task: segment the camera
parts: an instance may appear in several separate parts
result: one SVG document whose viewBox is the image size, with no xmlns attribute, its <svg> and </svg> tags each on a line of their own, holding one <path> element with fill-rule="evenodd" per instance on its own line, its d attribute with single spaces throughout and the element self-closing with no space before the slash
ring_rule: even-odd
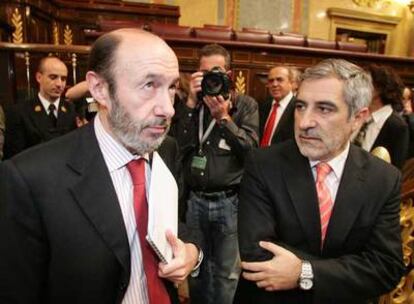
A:
<svg viewBox="0 0 414 304">
<path fill-rule="evenodd" d="M 197 98 L 201 101 L 204 96 L 215 96 L 222 95 L 224 99 L 228 99 L 230 94 L 231 80 L 228 75 L 224 72 L 218 67 L 214 67 L 209 71 L 208 71 L 203 74 L 203 78 L 201 84 L 202 89 Z"/>
</svg>

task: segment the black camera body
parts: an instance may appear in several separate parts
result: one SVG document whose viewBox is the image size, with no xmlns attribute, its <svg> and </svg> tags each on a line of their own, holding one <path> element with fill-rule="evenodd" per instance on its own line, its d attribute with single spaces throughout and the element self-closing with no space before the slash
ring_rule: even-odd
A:
<svg viewBox="0 0 414 304">
<path fill-rule="evenodd" d="M 225 100 L 227 100 L 230 94 L 231 84 L 231 80 L 228 75 L 224 72 L 218 67 L 213 67 L 210 71 L 204 72 L 201 84 L 202 91 L 198 94 L 198 98 L 201 102 L 204 96 L 215 96 L 222 95 Z"/>
</svg>

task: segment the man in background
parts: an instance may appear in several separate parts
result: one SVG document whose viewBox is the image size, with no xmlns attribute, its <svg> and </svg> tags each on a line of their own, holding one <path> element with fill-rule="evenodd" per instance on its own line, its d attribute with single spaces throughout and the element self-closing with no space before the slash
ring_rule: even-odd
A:
<svg viewBox="0 0 414 304">
<path fill-rule="evenodd" d="M 173 284 L 181 283 L 201 259 L 197 247 L 191 243 L 185 243 L 170 232 L 166 234 L 175 256 L 168 264 L 159 263 L 154 251 L 145 240 L 148 214 L 146 191 L 151 181 L 151 162 L 152 152 L 159 147 L 161 156 L 173 174 L 178 150 L 172 141 L 164 142 L 174 110 L 173 100 L 179 75 L 177 57 L 162 39 L 147 32 L 134 29 L 121 29 L 99 37 L 91 48 L 89 67 L 86 77 L 91 94 L 99 104 L 99 112 L 93 121 L 85 126 L 57 139 L 22 153 L 0 165 L 0 299 L 0 303 L 25 303 L 88 304 L 92 303 L 153 304 L 165 304 L 178 303 L 177 292 Z"/>
<path fill-rule="evenodd" d="M 294 104 L 294 97 L 293 90 L 295 85 L 297 85 L 294 72 L 291 68 L 283 66 L 276 66 L 269 71 L 268 76 L 268 81 L 267 86 L 269 90 L 270 96 L 268 99 L 260 103 L 259 104 L 260 136 L 260 146 L 265 147 L 275 143 L 282 142 L 287 139 L 293 138 Z"/>
<path fill-rule="evenodd" d="M 212 303 L 228 304 L 232 303 L 240 271 L 237 236 L 238 189 L 242 174 L 245 154 L 258 144 L 258 113 L 256 100 L 246 95 L 238 95 L 231 91 L 225 90 L 214 96 L 209 94 L 202 89 L 202 84 L 219 84 L 221 81 L 208 81 L 206 72 L 213 72 L 213 80 L 221 78 L 223 87 L 230 88 L 230 53 L 218 44 L 211 44 L 200 49 L 199 70 L 191 75 L 189 95 L 187 99 L 177 105 L 177 115 L 173 133 L 179 143 L 183 156 L 185 180 L 189 190 L 187 205 L 186 223 L 188 228 L 195 233 L 205 257 L 198 276 L 189 278 L 191 304 Z"/>
<path fill-rule="evenodd" d="M 37 96 L 30 100 L 16 104 L 5 110 L 6 122 L 4 157 L 9 158 L 22 151 L 32 146 L 45 142 L 69 132 L 77 127 L 76 122 L 76 113 L 73 105 L 64 101 L 61 97 L 66 85 L 68 71 L 66 66 L 58 57 L 46 57 L 41 59 L 36 74 L 36 80 L 39 85 L 39 91 Z"/>
<path fill-rule="evenodd" d="M 401 174 L 397 169 L 350 143 L 351 134 L 360 127 L 369 113 L 368 108 L 372 95 L 372 85 L 370 77 L 364 70 L 344 60 L 327 59 L 306 70 L 302 76 L 295 107 L 295 139 L 264 149 L 254 151 L 246 160 L 246 166 L 240 190 L 239 221 L 239 240 L 243 272 L 239 285 L 235 303 L 290 304 L 366 303 L 395 288 L 405 269 L 402 258 L 401 234 L 399 221 Z"/>
</svg>

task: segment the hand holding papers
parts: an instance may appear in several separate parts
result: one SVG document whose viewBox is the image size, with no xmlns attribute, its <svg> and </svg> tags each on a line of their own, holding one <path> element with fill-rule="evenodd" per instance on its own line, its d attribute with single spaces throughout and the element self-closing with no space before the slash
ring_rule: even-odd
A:
<svg viewBox="0 0 414 304">
<path fill-rule="evenodd" d="M 169 230 L 177 237 L 178 223 L 178 188 L 174 177 L 157 152 L 154 152 L 153 154 L 150 185 L 148 197 L 148 229 L 147 240 L 157 254 L 162 262 L 167 263 L 171 261 L 173 257 L 173 252 L 171 246 L 168 242 L 166 236 L 166 231 Z"/>
</svg>

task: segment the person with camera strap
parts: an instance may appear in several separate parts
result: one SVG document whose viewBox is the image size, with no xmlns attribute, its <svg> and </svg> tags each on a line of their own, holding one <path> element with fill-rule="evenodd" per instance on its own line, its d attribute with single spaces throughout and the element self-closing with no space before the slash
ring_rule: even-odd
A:
<svg viewBox="0 0 414 304">
<path fill-rule="evenodd" d="M 216 44 L 211 44 L 201 48 L 199 70 L 191 75 L 189 96 L 176 106 L 175 123 L 172 127 L 172 133 L 179 143 L 183 158 L 184 176 L 188 190 L 186 220 L 189 229 L 194 232 L 204 253 L 204 260 L 197 275 L 193 274 L 189 281 L 191 303 L 219 303 L 223 304 L 232 303 L 240 272 L 240 261 L 238 249 L 237 228 L 238 190 L 243 171 L 243 161 L 247 152 L 258 145 L 259 116 L 257 103 L 252 97 L 236 94 L 232 89 L 230 65 L 230 55 L 226 49 Z"/>
</svg>

